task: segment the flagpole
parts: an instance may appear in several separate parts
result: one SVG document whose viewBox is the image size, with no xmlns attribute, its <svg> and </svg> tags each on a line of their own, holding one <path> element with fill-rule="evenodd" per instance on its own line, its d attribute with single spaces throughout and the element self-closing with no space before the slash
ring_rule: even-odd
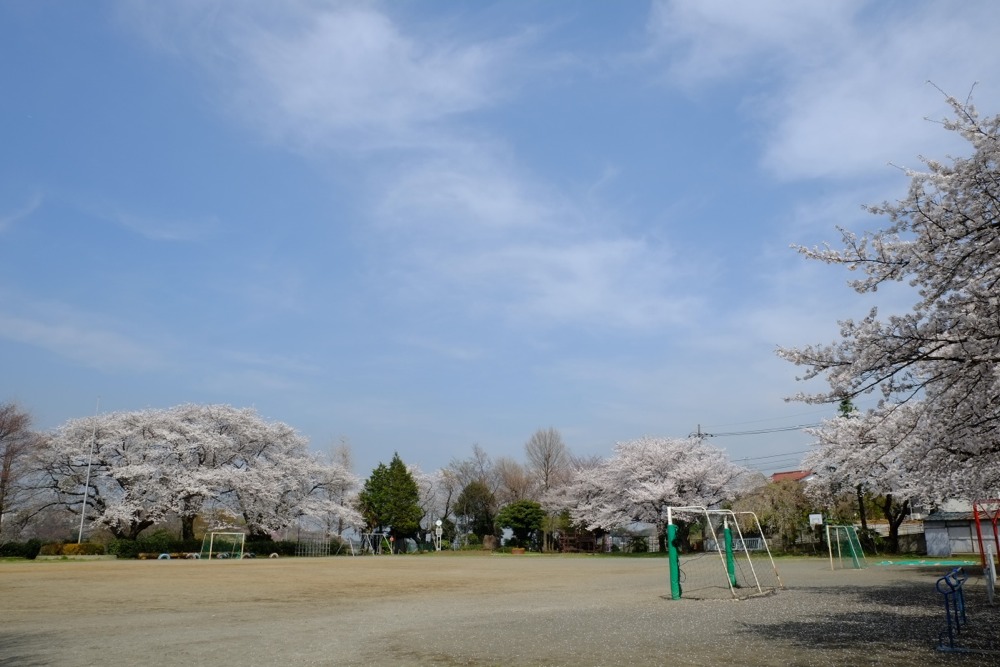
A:
<svg viewBox="0 0 1000 667">
<path fill-rule="evenodd" d="M 89 493 L 89 481 L 91 473 L 91 469 L 94 449 L 96 441 L 97 416 L 99 413 L 99 399 L 98 397 L 92 434 L 92 439 L 90 445 L 90 452 L 88 458 L 85 486 L 81 509 L 81 517 L 78 538 L 78 545 L 82 542 L 83 531 Z"/>
</svg>

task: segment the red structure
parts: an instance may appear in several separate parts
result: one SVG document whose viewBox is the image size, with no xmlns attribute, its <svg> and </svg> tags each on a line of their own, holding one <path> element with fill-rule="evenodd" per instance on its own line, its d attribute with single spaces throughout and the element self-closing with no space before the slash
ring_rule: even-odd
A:
<svg viewBox="0 0 1000 667">
<path fill-rule="evenodd" d="M 982 566 L 986 568 L 986 553 L 981 525 L 983 518 L 988 518 L 992 530 L 992 539 L 995 546 L 994 554 L 1000 554 L 1000 534 L 998 534 L 998 519 L 1000 519 L 1000 499 L 987 499 L 973 502 L 973 511 Z"/>
</svg>

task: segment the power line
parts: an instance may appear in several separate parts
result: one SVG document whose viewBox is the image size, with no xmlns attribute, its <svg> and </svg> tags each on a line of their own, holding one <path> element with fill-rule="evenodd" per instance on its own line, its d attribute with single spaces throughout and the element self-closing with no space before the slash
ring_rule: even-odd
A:
<svg viewBox="0 0 1000 667">
<path fill-rule="evenodd" d="M 805 454 L 811 450 L 799 450 L 791 452 L 753 457 L 746 457 L 738 459 L 733 459 L 734 463 L 741 464 L 748 468 L 764 474 L 787 470 L 792 467 L 801 465 L 801 459 L 798 455 Z"/>
<path fill-rule="evenodd" d="M 765 418 L 756 420 L 750 420 L 738 422 L 732 422 L 724 424 L 720 424 L 717 426 L 733 426 L 747 424 L 751 424 L 772 421 L 794 417 L 807 416 L 812 416 L 822 414 L 829 416 L 829 410 L 814 410 L 806 412 L 797 413 L 780 417 Z"/>
<path fill-rule="evenodd" d="M 711 434 L 712 437 L 725 437 L 732 436 L 755 435 L 782 432 L 801 430 L 808 428 L 815 428 L 822 425 L 818 423 L 812 424 L 802 424 L 791 426 L 775 428 L 733 432 L 724 432 Z"/>
<path fill-rule="evenodd" d="M 724 437 L 754 435 L 758 435 L 801 430 L 808 428 L 816 428 L 823 424 L 817 423 L 812 424 L 802 424 L 790 426 L 754 430 L 712 433 L 702 432 L 699 424 L 697 431 L 689 435 L 689 437 L 705 438 L 706 437 Z"/>
<path fill-rule="evenodd" d="M 747 461 L 767 459 L 775 458 L 790 457 L 799 454 L 806 453 L 811 450 L 799 450 L 797 451 L 771 455 L 752 457 L 743 457 L 736 460 Z"/>
</svg>

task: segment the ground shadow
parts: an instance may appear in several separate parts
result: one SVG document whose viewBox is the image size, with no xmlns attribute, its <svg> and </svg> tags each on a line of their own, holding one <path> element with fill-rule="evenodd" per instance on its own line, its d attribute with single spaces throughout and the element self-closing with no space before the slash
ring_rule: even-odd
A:
<svg viewBox="0 0 1000 667">
<path fill-rule="evenodd" d="M 934 579 L 929 577 L 927 581 L 908 581 L 869 587 L 849 587 L 797 588 L 795 592 L 805 594 L 805 598 L 797 601 L 804 611 L 800 620 L 783 620 L 779 622 L 745 623 L 742 631 L 795 645 L 805 649 L 828 650 L 835 649 L 902 650 L 935 648 L 947 626 L 943 597 L 934 590 Z M 955 643 L 962 648 L 983 652 L 996 652 L 995 664 L 1000 664 L 1000 640 L 994 631 L 1000 619 L 1000 608 L 989 605 L 984 595 L 966 595 L 967 622 Z M 837 600 L 835 607 L 829 604 L 829 595 Z"/>
<path fill-rule="evenodd" d="M 21 634 L 16 634 L 0 632 L 0 667 L 38 667 L 52 664 L 49 660 L 38 654 L 38 647 L 45 646 L 47 642 L 51 641 L 51 637 L 45 633 Z"/>
</svg>

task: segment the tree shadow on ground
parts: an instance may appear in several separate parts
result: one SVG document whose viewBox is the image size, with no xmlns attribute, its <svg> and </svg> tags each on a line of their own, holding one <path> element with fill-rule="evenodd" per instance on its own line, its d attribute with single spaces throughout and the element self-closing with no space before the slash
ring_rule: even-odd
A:
<svg viewBox="0 0 1000 667">
<path fill-rule="evenodd" d="M 801 620 L 783 620 L 779 622 L 746 623 L 741 631 L 796 645 L 804 649 L 827 650 L 835 649 L 870 651 L 925 651 L 935 648 L 947 626 L 943 596 L 934 589 L 935 577 L 925 581 L 908 581 L 869 587 L 797 588 L 795 592 L 804 593 L 806 597 L 798 602 L 802 603 L 803 613 Z M 1000 608 L 989 605 L 983 589 L 966 592 L 967 622 L 955 639 L 956 646 L 978 652 L 997 652 L 986 664 L 1000 664 L 1000 639 L 994 630 L 1000 619 Z M 831 597 L 837 601 L 834 606 L 829 603 Z M 983 653 L 976 660 L 982 660 Z"/>
<path fill-rule="evenodd" d="M 38 654 L 38 647 L 45 645 L 51 638 L 44 633 L 26 634 L 0 633 L 0 667 L 39 667 L 52 664 L 49 660 Z"/>
</svg>

